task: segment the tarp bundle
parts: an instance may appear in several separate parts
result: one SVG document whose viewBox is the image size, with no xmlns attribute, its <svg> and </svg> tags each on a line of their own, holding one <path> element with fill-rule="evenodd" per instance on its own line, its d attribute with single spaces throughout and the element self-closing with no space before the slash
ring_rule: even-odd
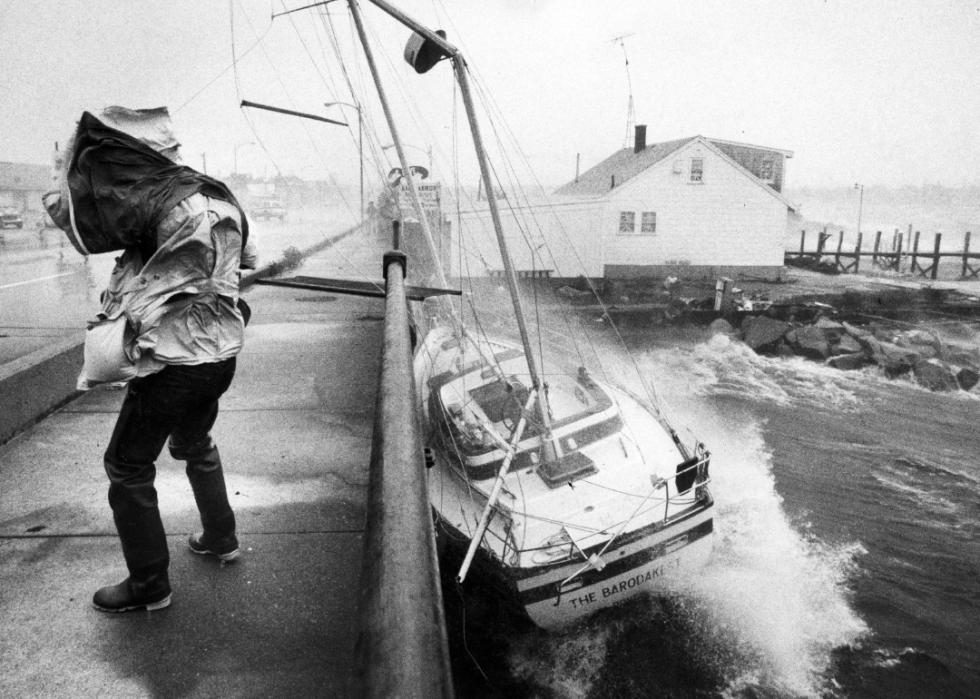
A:
<svg viewBox="0 0 980 699">
<path fill-rule="evenodd" d="M 176 148 L 178 144 L 171 131 L 166 110 L 127 110 L 123 108 L 110 108 L 103 112 L 104 121 L 87 112 L 83 113 L 70 148 L 70 158 L 65 170 L 65 185 L 60 197 L 45 195 L 45 205 L 54 220 L 67 234 L 74 247 L 84 255 L 114 251 L 136 246 L 152 251 L 155 246 L 155 228 L 171 209 L 182 200 L 198 192 L 234 205 L 241 213 L 243 246 L 248 236 L 247 219 L 237 200 L 225 184 L 186 166 L 179 165 L 158 152 Z M 126 129 L 113 128 L 109 122 Z"/>
</svg>

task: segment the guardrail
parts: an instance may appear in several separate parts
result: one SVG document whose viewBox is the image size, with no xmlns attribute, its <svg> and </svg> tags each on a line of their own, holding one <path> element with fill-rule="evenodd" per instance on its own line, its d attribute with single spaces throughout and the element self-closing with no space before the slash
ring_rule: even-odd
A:
<svg viewBox="0 0 980 699">
<path fill-rule="evenodd" d="M 454 696 L 432 518 L 417 407 L 405 282 L 406 260 L 404 253 L 388 252 L 384 258 L 386 297 L 383 349 L 372 446 L 363 565 L 361 574 L 360 629 L 356 650 L 363 697 L 370 699 L 397 697 L 428 699 L 450 699 Z"/>
</svg>

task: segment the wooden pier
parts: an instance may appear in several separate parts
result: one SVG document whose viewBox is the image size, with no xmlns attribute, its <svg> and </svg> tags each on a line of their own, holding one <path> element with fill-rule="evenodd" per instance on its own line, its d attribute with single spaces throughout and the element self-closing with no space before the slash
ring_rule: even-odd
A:
<svg viewBox="0 0 980 699">
<path fill-rule="evenodd" d="M 817 247 L 811 251 L 806 250 L 806 229 L 801 230 L 800 251 L 786 251 L 785 264 L 807 267 L 817 267 L 831 264 L 837 272 L 859 274 L 862 257 L 869 258 L 873 269 L 901 272 L 904 261 L 909 260 L 909 273 L 936 280 L 940 262 L 945 257 L 959 258 L 961 262 L 961 279 L 980 280 L 980 252 L 970 252 L 971 232 L 965 232 L 962 252 L 941 252 L 942 233 L 935 233 L 932 252 L 920 252 L 920 231 L 913 232 L 910 224 L 907 234 L 895 229 L 889 250 L 882 250 L 882 231 L 876 231 L 873 250 L 862 249 L 863 233 L 859 231 L 853 251 L 843 251 L 844 230 L 839 230 L 836 251 L 827 250 L 826 243 L 834 235 L 825 227 L 818 232 Z"/>
</svg>

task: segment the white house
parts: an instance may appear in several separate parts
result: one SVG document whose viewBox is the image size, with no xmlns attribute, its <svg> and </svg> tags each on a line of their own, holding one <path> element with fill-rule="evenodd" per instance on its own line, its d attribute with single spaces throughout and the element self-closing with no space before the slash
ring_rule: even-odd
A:
<svg viewBox="0 0 980 699">
<path fill-rule="evenodd" d="M 517 206 L 503 200 L 500 204 L 515 268 L 521 273 L 546 273 L 553 277 L 630 278 L 674 276 L 697 277 L 767 275 L 783 270 L 784 236 L 796 208 L 781 195 L 786 160 L 794 155 L 789 151 L 705 138 L 700 136 L 646 146 L 644 126 L 638 126 L 634 148 L 622 149 L 556 191 L 551 203 Z M 461 215 L 459 225 L 462 254 L 455 250 L 452 275 L 475 276 L 481 263 L 492 271 L 502 268 L 486 209 Z"/>
</svg>

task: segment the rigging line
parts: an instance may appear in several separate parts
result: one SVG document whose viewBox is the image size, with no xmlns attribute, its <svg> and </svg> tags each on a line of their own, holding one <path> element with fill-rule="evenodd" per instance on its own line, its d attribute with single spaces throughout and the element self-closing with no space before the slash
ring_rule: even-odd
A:
<svg viewBox="0 0 980 699">
<path fill-rule="evenodd" d="M 344 57 L 332 16 L 329 12 L 321 11 L 320 16 L 321 21 L 326 31 L 333 51 L 338 63 L 349 93 L 355 103 L 361 107 L 359 117 L 368 128 L 361 131 L 362 139 L 366 137 L 367 145 L 370 156 L 369 164 L 374 171 L 378 181 L 384 181 L 386 174 L 382 166 L 383 157 L 377 132 L 371 125 L 373 122 L 370 107 L 366 100 L 357 96 L 364 93 L 364 78 L 360 77 L 361 87 L 356 87 L 348 69 L 348 62 Z M 361 64 L 355 59 L 360 53 L 355 50 L 351 53 L 355 57 L 354 64 L 358 69 L 358 75 L 362 76 L 360 70 Z M 352 22 L 350 11 L 347 18 Z M 363 153 L 363 142 L 359 146 Z M 354 30 L 351 30 L 352 42 Z"/>
<path fill-rule="evenodd" d="M 511 160 L 506 157 L 506 151 L 495 119 L 491 118 L 484 106 L 484 112 L 487 116 L 492 131 L 496 140 L 506 172 L 513 172 L 515 177 L 511 181 L 513 190 L 517 191 L 521 188 L 516 182 L 516 174 L 512 167 L 508 169 Z M 537 295 L 537 290 L 535 285 L 533 300 L 536 316 L 537 325 L 536 329 L 538 341 L 540 362 L 544 362 L 544 349 L 541 328 L 540 304 Z M 517 224 L 523 238 L 531 251 L 533 264 L 535 250 L 533 244 L 529 239 L 529 233 L 520 225 L 520 221 L 514 212 L 508 200 L 507 207 Z M 490 162 L 490 169 L 498 185 L 502 185 L 502 181 L 493 162 Z M 483 95 L 482 86 L 477 86 L 482 98 Z M 495 196 L 492 192 L 487 194 Z"/>
<path fill-rule="evenodd" d="M 656 390 L 646 379 L 639 367 L 633 354 L 629 349 L 614 323 L 609 323 L 618 339 L 621 347 L 626 353 L 633 365 L 650 403 L 656 406 L 656 411 L 669 425 L 670 421 L 666 414 L 667 403 L 657 394 Z M 560 219 L 554 211 L 554 207 L 549 197 L 545 197 L 547 202 L 551 207 L 556 220 L 563 234 L 568 240 L 568 235 Z M 595 297 L 605 313 L 606 310 L 590 278 L 586 277 L 587 282 Z M 573 245 L 569 245 L 575 257 L 584 270 L 584 266 L 577 250 Z M 546 237 L 544 237 L 544 243 L 553 261 L 557 262 Z M 598 352 L 591 340 L 591 336 L 587 332 L 586 336 L 596 355 L 598 358 Z M 523 152 L 516 140 L 512 138 L 518 151 L 523 157 Z M 604 364 L 600 362 L 604 377 L 608 380 L 605 371 Z M 491 96 L 487 95 L 488 103 L 494 103 Z M 532 176 L 537 180 L 532 169 L 528 168 Z M 501 114 L 500 120 L 506 125 L 507 123 Z M 485 94 L 480 84 L 481 95 Z"/>
<path fill-rule="evenodd" d="M 325 87 L 329 88 L 330 84 L 323 75 L 311 52 L 297 26 L 294 18 L 290 16 L 289 19 L 291 25 L 313 66 Z M 283 5 L 285 7 L 284 2 Z"/>
<path fill-rule="evenodd" d="M 650 403 L 659 417 L 670 427 L 671 420 L 666 414 L 667 403 L 657 394 L 656 390 L 646 379 L 637 362 L 635 357 L 626 344 L 614 323 L 610 324 L 619 341 L 621 348 L 625 351 L 631 362 Z M 484 90 L 482 84 L 477 83 L 485 104 L 495 104 L 491 97 Z M 599 354 L 592 341 L 591 337 L 587 332 L 586 336 L 597 358 Z M 554 256 L 546 237 L 543 243 L 554 261 Z M 598 295 L 590 279 L 586 277 L 588 283 L 597 299 Z M 604 378 L 608 381 L 604 363 L 600 361 L 600 365 Z M 574 246 L 570 247 L 581 265 L 581 260 Z M 567 233 L 559 220 L 559 226 L 567 237 Z M 519 153 L 523 154 L 518 143 L 516 146 Z M 506 121 L 501 114 L 501 120 L 506 126 Z M 529 169 L 533 177 L 533 170 Z M 600 306 L 604 306 L 599 299 Z"/>
<path fill-rule="evenodd" d="M 327 75 L 329 94 L 332 96 L 338 94 L 336 81 L 331 67 L 332 63 L 329 59 L 327 53 L 321 33 L 321 28 L 322 22 L 312 22 L 316 39 Z"/>
<path fill-rule="evenodd" d="M 237 61 L 235 43 L 234 8 L 234 4 L 233 0 L 229 0 L 230 30 L 230 35 L 232 58 L 232 67 L 234 71 L 234 82 L 236 94 L 236 101 L 240 103 L 242 98 L 241 94 L 238 71 L 237 70 Z"/>
<path fill-rule="evenodd" d="M 532 219 L 537 227 L 537 230 L 542 231 L 542 238 L 543 244 L 556 269 L 560 268 L 548 242 L 547 238 L 543 233 L 543 229 L 534 212 L 534 207 L 531 206 L 529 198 L 525 192 L 523 186 L 518 185 L 517 190 L 524 195 L 525 203 Z M 505 128 L 518 153 L 524 158 L 527 163 L 527 158 L 510 129 L 505 119 L 501 118 Z M 558 307 L 564 323 L 570 330 L 572 325 L 564 305 L 559 303 Z M 574 336 L 574 333 L 571 333 L 573 345 L 578 356 L 583 365 L 586 363 L 580 346 Z M 499 108 L 490 95 L 484 92 L 482 84 L 477 83 L 482 97 L 488 98 L 488 103 L 494 105 L 495 109 L 499 112 Z M 598 356 L 595 348 L 593 345 L 593 355 Z M 533 177 L 533 171 L 529 166 L 528 169 Z M 552 214 L 557 220 L 557 215 L 553 210 Z M 544 187 L 539 187 L 542 191 Z M 559 225 L 562 225 L 559 219 Z"/>
<path fill-rule="evenodd" d="M 334 58 L 339 66 L 343 80 L 358 115 L 359 122 L 357 135 L 352 125 L 348 124 L 348 132 L 354 145 L 358 150 L 362 167 L 366 165 L 374 174 L 379 182 L 384 180 L 384 174 L 381 168 L 376 134 L 371 127 L 370 114 L 365 103 L 352 83 L 347 68 L 347 63 L 342 53 L 330 13 L 325 10 L 320 10 L 318 23 L 314 23 L 314 27 L 320 27 L 326 35 Z M 331 95 L 339 94 L 330 67 L 333 61 L 329 60 L 318 28 L 316 35 L 331 81 Z M 365 158 L 365 148 L 368 154 Z"/>
<path fill-rule="evenodd" d="M 337 183 L 335 178 L 330 170 L 325 159 L 305 122 L 300 123 L 316 154 L 328 175 L 329 179 L 332 183 L 349 213 L 353 214 L 354 210 L 344 193 Z M 289 179 L 284 177 L 278 163 L 259 136 L 252 121 L 245 117 L 253 134 L 259 142 L 263 150 L 269 158 L 277 172 L 283 178 L 286 185 L 292 193 L 292 184 Z M 287 97 L 291 105 L 296 106 L 287 87 L 284 82 L 280 73 L 263 45 L 262 50 L 280 85 Z M 258 36 L 250 17 L 246 14 L 246 19 L 254 35 Z"/>
<path fill-rule="evenodd" d="M 233 57 L 233 61 L 183 103 L 172 111 L 171 114 L 176 114 L 193 101 L 218 80 L 231 70 L 235 70 L 235 80 L 236 96 L 240 102 L 240 92 L 238 84 L 237 69 L 237 62 L 244 58 L 256 48 L 265 37 L 269 30 L 267 28 L 266 32 L 253 43 L 246 51 L 236 58 L 235 57 L 234 38 L 232 47 Z"/>
</svg>

